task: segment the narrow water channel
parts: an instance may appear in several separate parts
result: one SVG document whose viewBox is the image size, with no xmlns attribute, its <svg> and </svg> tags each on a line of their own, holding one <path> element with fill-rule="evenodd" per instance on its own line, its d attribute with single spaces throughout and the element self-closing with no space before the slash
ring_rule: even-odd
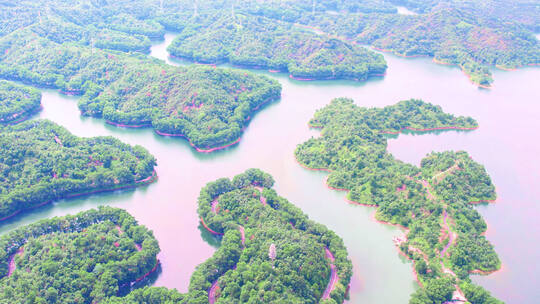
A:
<svg viewBox="0 0 540 304">
<path fill-rule="evenodd" d="M 478 207 L 489 225 L 488 238 L 494 243 L 505 267 L 501 272 L 475 280 L 509 303 L 533 303 L 539 295 L 536 284 L 540 281 L 539 213 L 540 147 L 536 132 L 540 127 L 540 96 L 537 85 L 540 78 L 540 69 L 525 69 L 514 72 L 496 71 L 494 89 L 481 91 L 467 81 L 458 68 L 436 65 L 427 59 L 404 59 L 385 54 L 389 67 L 387 76 L 360 83 L 345 81 L 330 81 L 302 82 L 291 80 L 286 75 L 255 71 L 278 79 L 283 86 L 282 99 L 267 106 L 254 116 L 239 145 L 211 154 L 198 154 L 183 139 L 160 137 L 149 129 L 125 129 L 106 125 L 103 120 L 81 117 L 77 107 L 77 98 L 65 96 L 51 90 L 43 90 L 43 111 L 35 117 L 53 120 L 79 136 L 111 135 L 125 142 L 145 146 L 157 159 L 159 180 L 149 186 L 135 190 L 103 194 L 59 202 L 23 214 L 2 224 L 0 228 L 1 233 L 43 218 L 74 213 L 101 205 L 109 205 L 126 209 L 141 223 L 152 229 L 161 247 L 160 260 L 163 268 L 153 285 L 187 291 L 190 276 L 195 267 L 213 254 L 217 242 L 200 229 L 196 212 L 198 192 L 206 183 L 221 177 L 230 177 L 252 167 L 259 168 L 275 176 L 277 192 L 297 205 L 313 219 L 332 229 L 344 239 L 354 266 L 350 303 L 406 303 L 417 285 L 413 280 L 411 264 L 399 256 L 391 238 L 402 233 L 397 228 L 375 222 L 372 218 L 374 209 L 346 204 L 343 193 L 327 189 L 323 182 L 325 173 L 305 170 L 295 163 L 293 152 L 296 145 L 319 133 L 306 127 L 315 110 L 329 103 L 332 98 L 344 96 L 354 98 L 358 105 L 383 107 L 404 99 L 419 98 L 442 106 L 448 112 L 475 117 L 480 123 L 480 130 L 466 133 L 448 132 L 440 135 L 402 136 L 389 142 L 389 149 L 397 158 L 416 164 L 431 150 L 465 149 L 479 162 L 485 164 L 497 187 L 499 198 L 497 204 Z M 153 45 L 151 56 L 165 60 L 170 64 L 185 64 L 168 58 L 166 48 L 175 35 L 167 34 L 166 39 Z"/>
</svg>

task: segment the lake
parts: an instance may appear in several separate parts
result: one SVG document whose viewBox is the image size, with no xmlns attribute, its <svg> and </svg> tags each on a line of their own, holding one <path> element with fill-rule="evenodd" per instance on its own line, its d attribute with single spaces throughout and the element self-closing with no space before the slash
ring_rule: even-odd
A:
<svg viewBox="0 0 540 304">
<path fill-rule="evenodd" d="M 503 270 L 485 277 L 474 276 L 474 280 L 508 303 L 534 303 L 540 295 L 537 284 L 540 280 L 540 222 L 537 218 L 540 214 L 540 143 L 535 139 L 540 128 L 540 95 L 537 85 L 540 78 L 540 69 L 527 68 L 512 72 L 494 70 L 495 85 L 492 90 L 479 89 L 470 83 L 458 68 L 434 64 L 427 58 L 406 59 L 384 54 L 389 66 L 387 76 L 373 79 L 366 82 L 338 81 L 301 82 L 289 79 L 286 74 L 274 74 L 263 71 L 254 71 L 275 78 L 283 85 L 282 99 L 266 106 L 254 116 L 239 145 L 211 154 L 201 154 L 194 151 L 185 140 L 158 136 L 150 129 L 125 129 L 106 125 L 103 120 L 81 117 L 77 107 L 77 97 L 65 96 L 51 90 L 43 90 L 43 111 L 35 117 L 53 120 L 79 136 L 111 135 L 127 143 L 143 145 L 157 158 L 159 180 L 155 183 L 136 190 L 116 192 L 63 201 L 25 213 L 0 225 L 0 234 L 40 219 L 74 213 L 104 204 L 126 209 L 142 224 L 153 230 L 162 250 L 159 256 L 162 268 L 153 285 L 187 291 L 190 277 L 196 266 L 212 255 L 218 242 L 201 229 L 196 211 L 199 191 L 206 183 L 221 177 L 231 177 L 253 166 L 274 175 L 277 192 L 298 206 L 314 220 L 327 226 L 343 238 L 354 265 L 350 303 L 408 303 L 409 296 L 416 288 L 410 263 L 400 256 L 392 241 L 393 236 L 402 234 L 398 228 L 373 221 L 374 209 L 347 204 L 344 199 L 345 193 L 330 190 L 324 186 L 325 173 L 306 170 L 296 164 L 293 153 L 295 146 L 320 132 L 308 128 L 307 123 L 316 110 L 323 107 L 336 97 L 352 97 L 358 105 L 382 107 L 408 98 L 419 98 L 442 106 L 445 111 L 460 115 L 469 115 L 478 120 L 481 128 L 472 132 L 447 132 L 439 135 L 401 136 L 389 142 L 389 150 L 399 159 L 417 165 L 425 154 L 434 151 L 466 149 L 475 160 L 485 165 L 497 188 L 498 199 L 495 204 L 477 207 L 489 225 L 487 237 L 494 244 L 503 264 Z M 169 59 L 165 49 L 175 35 L 168 33 L 165 40 L 153 45 L 151 55 L 173 64 L 186 63 Z"/>
</svg>

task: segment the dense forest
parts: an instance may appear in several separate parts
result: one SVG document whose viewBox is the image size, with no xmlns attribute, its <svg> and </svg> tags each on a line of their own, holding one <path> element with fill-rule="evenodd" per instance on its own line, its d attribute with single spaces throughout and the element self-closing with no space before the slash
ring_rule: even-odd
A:
<svg viewBox="0 0 540 304">
<path fill-rule="evenodd" d="M 92 1 L 64 0 L 60 1 L 46 0 L 23 0 L 19 1 L 0 1 L 0 36 L 6 35 L 20 28 L 31 27 L 33 33 L 52 40 L 58 43 L 75 42 L 85 45 L 91 45 L 98 48 L 125 51 L 149 52 L 150 44 L 150 39 L 161 38 L 165 32 L 164 27 L 156 21 L 149 18 L 156 5 L 156 1 Z"/>
<path fill-rule="evenodd" d="M 112 137 L 79 138 L 69 133 L 66 129 L 46 120 L 33 120 L 12 126 L 5 126 L 0 129 L 0 219 L 4 219 L 27 209 L 39 206 L 58 199 L 103 191 L 137 186 L 153 181 L 155 160 L 144 147 L 127 145 Z"/>
<path fill-rule="evenodd" d="M 493 80 L 489 67 L 494 66 L 504 69 L 513 69 L 523 66 L 540 64 L 540 43 L 534 35 L 540 23 L 540 8 L 531 0 L 507 1 L 438 0 L 426 1 L 407 0 L 321 1 L 312 0 L 260 1 L 239 0 L 195 1 L 123 0 L 119 1 L 67 0 L 9 1 L 0 1 L 0 37 L 27 27 L 32 33 L 59 43 L 76 42 L 80 45 L 127 52 L 149 52 L 150 39 L 162 38 L 165 30 L 182 32 L 170 49 L 172 55 L 186 57 L 202 62 L 230 62 L 238 65 L 288 71 L 294 77 L 305 79 L 364 79 L 370 75 L 384 73 L 386 65 L 383 57 L 354 45 L 359 43 L 404 56 L 428 56 L 440 63 L 458 65 L 478 86 L 489 87 Z M 396 4 L 420 13 L 416 15 L 397 15 Z M 316 30 L 306 31 L 305 26 Z"/>
<path fill-rule="evenodd" d="M 0 91 L 0 221 L 58 199 L 139 186 L 154 181 L 156 161 L 142 146 L 130 146 L 111 137 L 79 138 L 51 121 L 37 120 L 19 123 L 40 109 L 41 94 L 35 87 L 55 88 L 68 95 L 78 95 L 81 113 L 120 127 L 152 127 L 159 135 L 185 137 L 198 152 L 210 152 L 238 143 L 250 119 L 263 105 L 281 97 L 281 85 L 274 79 L 238 69 L 216 68 L 216 63 L 286 72 L 296 79 L 342 79 L 361 80 L 386 73 L 385 57 L 361 45 L 407 57 L 428 56 L 438 63 L 458 65 L 476 85 L 487 88 L 493 84 L 490 68 L 510 69 L 540 65 L 540 41 L 532 33 L 540 31 L 540 7 L 535 0 L 325 0 L 136 0 L 0 0 Z M 343 303 L 353 270 L 341 237 L 314 221 L 272 189 L 273 177 L 253 168 L 232 179 L 222 178 L 203 187 L 198 201 L 201 224 L 222 243 L 217 252 L 194 271 L 187 294 L 159 287 L 143 287 L 124 296 L 119 291 L 156 269 L 159 247 L 151 232 L 141 226 L 126 212 L 108 207 L 61 218 L 46 219 L 0 236 L 0 303 L 251 303 Z M 394 240 L 400 251 L 411 260 L 420 286 L 409 301 L 417 304 L 466 299 L 471 303 L 501 303 L 472 281 L 469 274 L 489 274 L 502 266 L 493 246 L 484 235 L 488 226 L 472 205 L 494 201 L 496 193 L 487 171 L 464 151 L 427 154 L 418 167 L 398 161 L 386 150 L 388 138 L 403 132 L 469 131 L 479 127 L 475 119 L 447 114 L 440 107 L 418 100 L 408 100 L 381 109 L 357 107 L 351 100 L 340 98 L 316 113 L 309 126 L 321 129 L 321 136 L 299 145 L 295 152 L 298 162 L 307 168 L 331 171 L 326 182 L 331 188 L 348 191 L 347 199 L 352 203 L 376 207 L 376 219 L 405 228 L 405 235 Z M 211 65 L 172 66 L 148 56 L 152 40 L 163 38 L 166 30 L 179 33 L 168 50 L 172 55 Z M 417 14 L 398 15 L 396 5 L 407 7 Z"/>
<path fill-rule="evenodd" d="M 6 81 L 0 81 L 0 124 L 13 123 L 19 122 L 24 120 L 37 111 L 39 111 L 41 107 L 41 93 L 36 89 Z"/>
<path fill-rule="evenodd" d="M 339 98 L 326 107 L 318 111 L 310 122 L 310 126 L 322 129 L 320 138 L 312 138 L 297 147 L 295 154 L 297 159 L 303 166 L 313 169 L 322 169 L 331 171 L 326 182 L 332 189 L 348 190 L 347 198 L 353 203 L 377 207 L 376 219 L 403 227 L 407 235 L 394 239 L 401 251 L 413 261 L 421 288 L 412 296 L 410 303 L 438 303 L 463 297 L 484 299 L 473 303 L 494 303 L 498 302 L 479 286 L 471 285 L 469 273 L 489 273 L 500 268 L 500 261 L 492 246 L 483 235 L 487 227 L 480 215 L 470 204 L 495 200 L 495 189 L 484 167 L 472 160 L 466 152 L 452 152 L 432 153 L 422 160 L 420 168 L 399 161 L 386 151 L 387 137 L 399 132 L 421 132 L 427 130 L 463 129 L 468 130 L 478 127 L 476 121 L 468 117 L 457 117 L 443 112 L 440 107 L 417 100 L 408 100 L 383 108 L 364 108 L 356 106 L 351 99 Z"/>
<path fill-rule="evenodd" d="M 190 58 L 203 63 L 218 63 L 226 61 L 240 66 L 269 68 L 273 70 L 288 71 L 292 76 L 303 79 L 347 79 L 364 80 L 371 75 L 383 75 L 387 66 L 382 56 L 344 41 L 330 38 L 294 26 L 290 23 L 276 23 L 275 19 L 266 18 L 250 3 L 246 3 L 247 14 L 236 14 L 233 3 L 229 1 L 211 3 L 200 3 L 203 14 L 191 13 L 191 1 L 181 1 L 175 4 L 166 2 L 163 9 L 158 9 L 155 1 L 138 1 L 138 10 L 133 11 L 127 10 L 118 3 L 100 3 L 100 5 L 90 2 L 72 0 L 65 3 L 53 3 L 43 0 L 45 9 L 38 8 L 36 4 L 23 1 L 15 6 L 7 6 L 6 18 L 16 18 L 21 14 L 38 15 L 31 21 L 15 19 L 15 23 L 19 22 L 26 25 L 33 33 L 58 43 L 75 42 L 83 45 L 104 49 L 128 52 L 149 52 L 150 38 L 162 38 L 165 28 L 181 32 L 180 36 L 170 48 L 172 55 Z M 10 23 L 0 34 L 6 35 L 15 30 Z M 224 7 L 229 8 L 228 2 L 233 5 L 232 16 L 223 13 Z M 67 3 L 73 2 L 74 7 L 66 7 Z M 239 5 L 238 10 L 243 11 Z"/>
<path fill-rule="evenodd" d="M 482 1 L 466 0 L 392 0 L 390 2 L 396 5 L 400 5 L 406 7 L 415 12 L 420 13 L 428 13 L 441 5 L 447 5 L 461 10 L 470 12 L 477 17 L 483 19 L 491 24 L 511 21 L 511 22 L 520 24 L 532 32 L 540 32 L 540 7 L 535 0 L 515 0 L 511 1 L 499 0 L 488 0 Z"/>
<path fill-rule="evenodd" d="M 74 44 L 60 44 L 28 33 L 29 29 L 12 33 L 0 40 L 0 77 L 31 83 L 35 85 L 58 88 L 68 94 L 82 95 L 79 102 L 79 106 L 83 114 L 103 118 L 114 125 L 135 127 L 152 126 L 160 134 L 186 137 L 192 145 L 202 151 L 226 145 L 238 140 L 251 115 L 263 104 L 279 98 L 282 89 L 277 81 L 247 72 L 228 69 L 216 69 L 204 66 L 174 67 L 157 60 L 140 55 L 98 50 Z"/>
<path fill-rule="evenodd" d="M 192 276 L 188 294 L 183 294 L 162 288 L 147 288 L 135 291 L 124 298 L 112 298 L 109 303 L 274 303 L 343 303 L 352 273 L 352 266 L 342 239 L 322 225 L 311 221 L 302 211 L 280 196 L 271 188 L 274 182 L 271 176 L 257 169 L 251 169 L 231 179 L 223 178 L 208 184 L 201 190 L 198 212 L 203 226 L 214 234 L 222 235 L 221 245 L 212 257 L 198 267 Z"/>
<path fill-rule="evenodd" d="M 344 41 L 323 36 L 306 29 L 302 29 L 291 24 L 278 22 L 261 16 L 255 17 L 243 14 L 225 15 L 220 11 L 214 15 L 200 16 L 191 21 L 175 39 L 168 49 L 172 55 L 206 63 L 218 63 L 227 62 L 240 66 L 262 68 L 267 68 L 271 70 L 288 72 L 293 77 L 300 79 L 341 79 L 364 80 L 373 75 L 383 75 L 387 67 L 383 56 Z"/>
<path fill-rule="evenodd" d="M 6 303 L 102 303 L 105 299 L 118 294 L 120 288 L 140 280 L 156 269 L 159 246 L 152 233 L 143 226 L 138 225 L 134 218 L 123 210 L 109 207 L 101 207 L 97 210 L 92 210 L 69 216 L 47 219 L 19 228 L 0 237 L 0 302 Z"/>
<path fill-rule="evenodd" d="M 417 1 L 411 0 L 373 1 L 320 1 L 292 0 L 259 3 L 255 1 L 237 1 L 233 11 L 276 20 L 280 24 L 286 21 L 290 24 L 307 26 L 315 29 L 318 34 L 327 34 L 334 39 L 340 39 L 348 44 L 368 44 L 379 50 L 390 51 L 396 54 L 409 57 L 424 56 L 433 57 L 437 63 L 457 65 L 468 75 L 471 81 L 483 87 L 489 87 L 493 81 L 489 67 L 498 67 L 502 69 L 513 69 L 523 66 L 540 64 L 540 45 L 533 33 L 540 31 L 540 8 L 533 0 L 503 1 L 492 0 L 488 1 Z M 419 13 L 418 15 L 398 15 L 395 5 L 401 5 Z M 214 44 L 229 43 L 225 38 L 213 42 Z"/>
<path fill-rule="evenodd" d="M 327 14 L 305 15 L 296 22 L 316 27 L 329 34 L 336 35 L 361 44 L 369 44 L 378 49 L 409 57 L 424 56 L 433 57 L 436 62 L 457 65 L 469 76 L 471 81 L 483 87 L 489 87 L 493 80 L 489 67 L 494 66 L 504 69 L 513 69 L 523 66 L 540 64 L 540 42 L 534 35 L 531 27 L 516 20 L 509 20 L 503 15 L 495 15 L 492 11 L 503 11 L 495 1 L 491 2 L 493 7 L 471 9 L 475 5 L 464 6 L 455 1 L 437 3 L 432 9 L 426 9 L 424 14 L 414 15 L 372 14 L 361 14 L 331 15 Z M 539 21 L 540 14 L 536 14 L 536 25 Z M 526 11 L 526 5 L 521 10 Z"/>
</svg>

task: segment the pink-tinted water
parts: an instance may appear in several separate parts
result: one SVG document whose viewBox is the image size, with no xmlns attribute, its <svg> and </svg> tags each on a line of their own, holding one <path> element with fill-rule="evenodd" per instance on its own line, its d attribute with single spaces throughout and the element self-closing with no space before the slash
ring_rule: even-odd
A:
<svg viewBox="0 0 540 304">
<path fill-rule="evenodd" d="M 79 136 L 113 135 L 125 142 L 144 146 L 157 157 L 159 179 L 153 184 L 134 190 L 100 194 L 58 202 L 20 215 L 1 224 L 0 234 L 43 218 L 74 213 L 101 205 L 110 205 L 126 209 L 141 223 L 153 230 L 162 250 L 159 257 L 163 270 L 154 284 L 186 291 L 194 268 L 211 256 L 217 243 L 201 225 L 196 212 L 198 192 L 208 182 L 223 177 L 231 177 L 251 167 L 261 168 L 274 176 L 278 193 L 293 202 L 313 219 L 327 226 L 343 238 L 354 266 L 350 303 L 406 303 L 416 287 L 409 262 L 398 254 L 391 238 L 402 234 L 398 228 L 373 221 L 374 208 L 349 204 L 344 200 L 345 193 L 328 189 L 323 182 L 328 173 L 306 170 L 296 163 L 293 155 L 296 145 L 320 133 L 306 126 L 315 111 L 329 103 L 332 98 L 344 96 L 354 98 L 358 105 L 383 107 L 407 98 L 420 98 L 442 106 L 445 111 L 461 115 L 470 115 L 479 121 L 480 129 L 469 132 L 448 131 L 438 135 L 431 134 L 419 136 L 403 135 L 389 142 L 389 150 L 398 158 L 417 165 L 426 153 L 433 150 L 466 149 L 476 161 L 484 163 L 498 189 L 498 203 L 478 207 L 489 225 L 487 237 L 495 245 L 504 266 L 503 271 L 473 279 L 508 303 L 535 303 L 538 298 L 540 240 L 540 186 L 540 144 L 536 133 L 540 128 L 540 95 L 538 89 L 540 70 L 531 68 L 511 72 L 495 71 L 494 89 L 482 90 L 470 84 L 459 69 L 435 64 L 428 59 L 404 59 L 385 54 L 389 67 L 387 75 L 367 82 L 333 81 L 301 82 L 289 79 L 287 74 L 254 71 L 278 79 L 283 85 L 282 100 L 266 106 L 253 117 L 239 144 L 226 150 L 205 154 L 195 152 L 184 139 L 159 136 L 149 129 L 125 129 L 105 124 L 103 120 L 81 117 L 77 108 L 77 97 L 65 96 L 49 90 L 43 91 L 43 111 L 37 116 L 53 120 Z M 152 47 L 152 55 L 174 64 L 184 64 L 168 58 L 165 49 L 174 36 L 168 33 L 166 40 Z"/>
</svg>

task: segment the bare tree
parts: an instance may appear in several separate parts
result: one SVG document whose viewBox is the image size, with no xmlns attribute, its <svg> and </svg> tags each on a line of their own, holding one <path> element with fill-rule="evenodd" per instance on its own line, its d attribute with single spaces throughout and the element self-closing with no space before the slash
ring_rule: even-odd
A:
<svg viewBox="0 0 540 304">
<path fill-rule="evenodd" d="M 276 247 L 274 243 L 272 243 L 269 248 L 269 254 L 268 252 L 269 258 L 273 261 L 274 261 L 276 257 Z"/>
</svg>

